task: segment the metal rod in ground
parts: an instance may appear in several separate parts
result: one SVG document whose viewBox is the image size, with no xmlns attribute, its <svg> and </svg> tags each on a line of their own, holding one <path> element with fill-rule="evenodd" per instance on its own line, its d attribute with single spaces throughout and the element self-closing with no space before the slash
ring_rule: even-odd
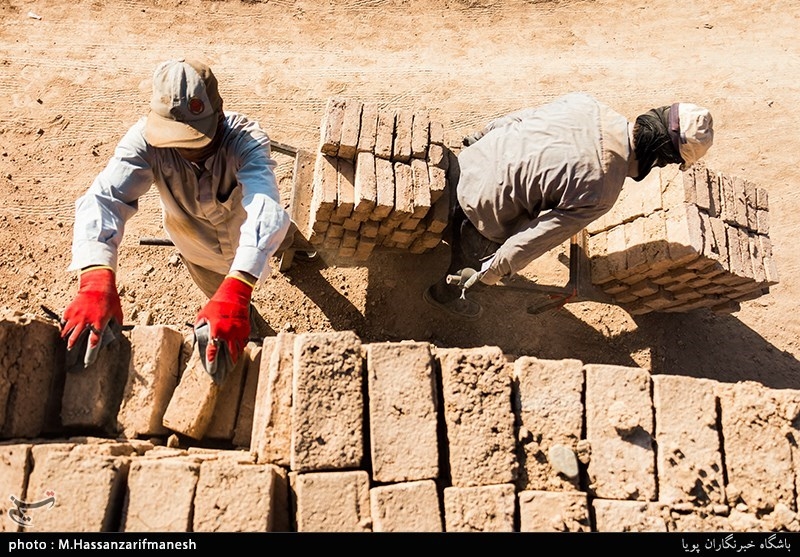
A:
<svg viewBox="0 0 800 557">
<path fill-rule="evenodd" d="M 139 239 L 139 244 L 142 245 L 168 246 L 174 246 L 174 243 L 170 239 L 154 238 L 149 238 L 145 237 Z"/>
</svg>

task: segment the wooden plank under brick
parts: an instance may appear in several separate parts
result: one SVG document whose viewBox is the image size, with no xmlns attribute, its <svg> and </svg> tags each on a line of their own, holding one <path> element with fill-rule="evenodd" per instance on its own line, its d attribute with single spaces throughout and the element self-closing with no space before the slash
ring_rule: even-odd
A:
<svg viewBox="0 0 800 557">
<path fill-rule="evenodd" d="M 345 106 L 346 100 L 342 98 L 333 97 L 328 99 L 321 123 L 321 131 L 319 151 L 326 155 L 333 156 L 337 156 L 341 140 Z"/>
<path fill-rule="evenodd" d="M 343 120 L 341 131 L 341 137 L 337 156 L 348 161 L 353 161 L 357 152 L 360 131 L 363 103 L 354 99 L 347 99 L 345 105 Z"/>
</svg>

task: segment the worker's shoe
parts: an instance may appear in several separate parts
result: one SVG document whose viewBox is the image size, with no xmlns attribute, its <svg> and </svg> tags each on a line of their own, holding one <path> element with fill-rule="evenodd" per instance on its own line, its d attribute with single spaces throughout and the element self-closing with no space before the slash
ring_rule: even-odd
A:
<svg viewBox="0 0 800 557">
<path fill-rule="evenodd" d="M 478 319 L 483 314 L 483 309 L 481 305 L 473 301 L 460 296 L 450 297 L 445 301 L 440 301 L 441 296 L 437 296 L 437 285 L 433 285 L 424 291 L 423 296 L 424 300 L 430 305 L 452 316 L 463 319 L 472 320 Z"/>
</svg>

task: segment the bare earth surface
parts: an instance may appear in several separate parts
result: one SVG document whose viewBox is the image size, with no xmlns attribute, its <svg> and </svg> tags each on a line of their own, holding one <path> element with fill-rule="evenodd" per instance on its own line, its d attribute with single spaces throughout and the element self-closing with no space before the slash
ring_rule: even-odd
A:
<svg viewBox="0 0 800 557">
<path fill-rule="evenodd" d="M 60 314 L 77 291 L 76 275 L 68 272 L 74 202 L 105 164 L 122 134 L 148 109 L 151 72 L 163 59 L 186 56 L 205 57 L 216 73 L 226 108 L 255 117 L 275 141 L 312 150 L 318 146 L 320 120 L 328 98 L 337 94 L 390 107 L 428 111 L 454 138 L 472 132 L 494 117 L 578 90 L 590 92 L 631 119 L 650 108 L 684 100 L 709 107 L 715 119 L 716 141 L 705 160 L 708 168 L 748 179 L 769 192 L 770 234 L 781 282 L 766 296 L 744 303 L 737 314 L 652 314 L 635 318 L 615 306 L 586 301 L 534 316 L 525 311 L 532 298 L 497 289 L 480 293 L 486 310 L 480 322 L 454 322 L 428 308 L 421 292 L 447 267 L 442 247 L 423 255 L 376 253 L 363 266 L 325 256 L 280 274 L 273 259 L 273 271 L 254 298 L 272 329 L 297 332 L 353 329 L 364 341 L 423 340 L 450 347 L 498 346 L 508 354 L 641 366 L 656 374 L 688 375 L 730 382 L 753 380 L 775 389 L 800 388 L 800 251 L 794 243 L 800 234 L 800 171 L 797 165 L 800 86 L 800 4 L 793 0 L 758 3 L 742 0 L 670 2 L 491 0 L 344 0 L 340 1 L 132 0 L 117 2 L 74 0 L 0 0 L 0 305 L 42 316 L 42 305 Z M 118 281 L 128 323 L 179 324 L 190 323 L 205 300 L 170 247 L 139 245 L 142 238 L 164 238 L 155 188 L 141 202 L 122 243 Z M 554 257 L 532 264 L 528 274 L 543 283 L 563 284 L 566 270 Z M 283 194 L 290 194 L 291 158 L 276 153 Z"/>
</svg>

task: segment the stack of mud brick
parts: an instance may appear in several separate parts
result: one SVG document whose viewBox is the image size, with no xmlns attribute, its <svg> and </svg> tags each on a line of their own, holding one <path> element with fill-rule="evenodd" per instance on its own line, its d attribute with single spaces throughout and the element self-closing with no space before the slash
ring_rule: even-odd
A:
<svg viewBox="0 0 800 557">
<path fill-rule="evenodd" d="M 302 231 L 311 244 L 344 257 L 352 257 L 359 261 L 367 259 L 375 247 L 395 248 L 414 253 L 422 253 L 437 246 L 447 222 L 449 199 L 445 194 L 448 151 L 444 144 L 444 130 L 442 124 L 431 120 L 427 114 L 409 109 L 394 110 L 352 99 L 330 98 L 321 122 L 321 136 L 313 173 L 312 186 L 313 190 L 307 229 Z"/>
<path fill-rule="evenodd" d="M 619 201 L 612 210 L 587 228 L 587 250 L 591 265 L 592 284 L 633 315 L 654 312 L 685 312 L 701 308 L 724 313 L 738 310 L 741 303 L 769 293 L 769 287 L 778 283 L 778 274 L 773 256 L 768 224 L 769 210 L 766 190 L 738 177 L 714 172 L 699 162 L 683 173 L 675 167 L 656 168 L 641 182 L 626 181 Z"/>
<path fill-rule="evenodd" d="M 302 532 L 451 532 L 800 531 L 796 486 L 800 390 L 770 389 L 754 382 L 724 383 L 684 376 L 652 375 L 643 368 L 508 356 L 498 347 L 441 348 L 419 341 L 364 343 L 353 332 L 281 333 L 249 346 L 236 371 L 217 385 L 186 352 L 182 333 L 168 326 L 136 326 L 89 368 L 63 373 L 63 346 L 56 324 L 26 315 L 0 317 L 0 489 L 4 502 L 0 531 L 101 532 L 297 531 Z"/>
</svg>

